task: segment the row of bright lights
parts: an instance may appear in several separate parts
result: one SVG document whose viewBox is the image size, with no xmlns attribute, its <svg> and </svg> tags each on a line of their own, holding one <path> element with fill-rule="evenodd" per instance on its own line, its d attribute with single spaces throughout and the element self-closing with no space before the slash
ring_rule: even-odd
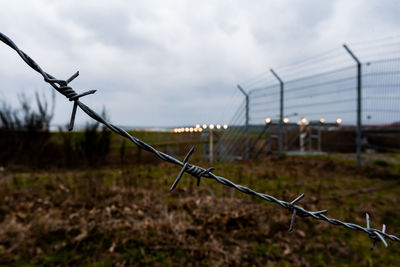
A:
<svg viewBox="0 0 400 267">
<path fill-rule="evenodd" d="M 228 125 L 222 125 L 218 124 L 216 125 L 212 124 L 208 125 L 204 124 L 203 123 L 202 128 L 199 124 L 194 127 L 176 128 L 175 129 L 171 131 L 175 133 L 194 132 L 201 132 L 206 129 L 208 128 L 211 130 L 213 130 L 215 128 L 218 130 L 222 129 L 226 130 L 228 127 Z"/>
<path fill-rule="evenodd" d="M 228 126 L 229 125 L 224 125 L 216 124 L 218 125 L 211 124 L 209 125 L 203 124 L 202 127 L 198 124 L 194 127 L 175 128 L 175 129 L 171 131 L 175 133 L 194 132 L 201 132 L 206 129 L 208 128 L 212 131 L 215 127 L 218 130 L 223 129 L 227 130 Z M 304 124 L 308 123 L 307 119 L 303 116 L 300 121 L 300 123 Z M 270 124 L 272 121 L 271 117 L 270 119 L 268 116 L 265 120 L 265 124 Z M 286 117 L 283 119 L 283 123 L 287 124 L 288 122 L 289 124 L 289 119 L 290 118 Z M 336 120 L 336 124 L 340 124 L 342 123 L 342 119 L 341 118 L 337 118 Z M 320 123 L 325 123 L 325 119 L 324 118 L 320 118 Z"/>
<path fill-rule="evenodd" d="M 304 117 L 302 117 L 300 121 L 303 124 L 307 124 L 308 122 L 306 118 Z M 268 117 L 265 119 L 265 123 L 268 124 L 272 122 L 272 119 Z M 283 119 L 283 123 L 287 124 L 288 122 L 289 124 L 289 119 L 290 118 L 286 117 Z M 341 118 L 337 118 L 336 120 L 336 124 L 340 124 L 342 123 L 342 119 Z M 325 123 L 325 119 L 324 118 L 320 118 L 320 123 Z"/>
</svg>

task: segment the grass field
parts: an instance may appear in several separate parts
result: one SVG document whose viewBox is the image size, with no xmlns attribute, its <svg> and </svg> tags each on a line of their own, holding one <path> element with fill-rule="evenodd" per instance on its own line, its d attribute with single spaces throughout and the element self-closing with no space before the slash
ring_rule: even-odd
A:
<svg viewBox="0 0 400 267">
<path fill-rule="evenodd" d="M 125 165 L 119 168 L 113 167 L 75 170 L 61 169 L 49 171 L 33 171 L 10 167 L 0 172 L 0 265 L 29 265 L 46 266 L 59 265 L 126 266 L 130 265 L 183 266 L 224 266 L 228 265 L 259 266 L 396 266 L 400 260 L 400 243 L 388 241 L 390 247 L 386 248 L 379 242 L 374 250 L 370 251 L 371 241 L 366 234 L 307 218 L 297 218 L 293 232 L 288 232 L 291 216 L 287 211 L 274 204 L 246 195 L 223 186 L 212 180 L 203 179 L 199 188 L 195 186 L 195 180 L 186 174 L 175 191 L 170 192 L 169 188 L 179 171 L 177 167 L 164 163 L 156 164 Z M 301 193 L 307 194 L 299 204 L 310 210 L 329 209 L 328 216 L 345 221 L 365 225 L 365 211 L 370 213 L 372 227 L 379 228 L 385 223 L 389 234 L 400 235 L 400 213 L 398 209 L 400 186 L 399 166 L 391 161 L 376 159 L 360 169 L 354 168 L 354 163 L 328 156 L 308 157 L 282 157 L 272 156 L 258 161 L 227 164 L 217 163 L 215 173 L 243 185 L 289 202 Z M 198 165 L 208 167 L 207 163 L 199 161 Z"/>
</svg>

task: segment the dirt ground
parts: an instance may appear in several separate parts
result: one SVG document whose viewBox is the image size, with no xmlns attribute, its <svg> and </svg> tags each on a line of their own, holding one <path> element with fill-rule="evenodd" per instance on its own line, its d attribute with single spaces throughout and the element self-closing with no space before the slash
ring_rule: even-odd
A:
<svg viewBox="0 0 400 267">
<path fill-rule="evenodd" d="M 61 265 L 121 266 L 138 265 L 169 266 L 322 266 L 381 266 L 396 265 L 400 259 L 398 242 L 388 241 L 389 247 L 385 248 L 380 241 L 374 251 L 370 251 L 371 241 L 366 234 L 312 219 L 297 217 L 293 233 L 288 232 L 291 216 L 288 211 L 275 204 L 239 192 L 210 180 L 203 179 L 199 188 L 195 184 L 195 180 L 186 174 L 175 191 L 170 192 L 169 188 L 180 169 L 176 167 L 164 163 L 154 166 L 149 164 L 114 168 L 74 170 L 30 171 L 18 166 L 0 170 L 0 265 L 35 265 L 46 266 Z M 353 163 L 325 157 L 269 157 L 258 161 L 227 164 L 217 164 L 215 173 L 243 185 L 289 202 L 304 192 L 306 197 L 298 203 L 310 210 L 329 209 L 327 216 L 365 226 L 365 211 L 371 213 L 371 227 L 381 228 L 382 223 L 387 224 L 387 232 L 399 236 L 400 214 L 397 207 L 400 199 L 400 178 L 398 166 L 387 161 L 377 161 L 359 169 L 355 168 Z M 208 163 L 198 162 L 206 167 Z"/>
</svg>

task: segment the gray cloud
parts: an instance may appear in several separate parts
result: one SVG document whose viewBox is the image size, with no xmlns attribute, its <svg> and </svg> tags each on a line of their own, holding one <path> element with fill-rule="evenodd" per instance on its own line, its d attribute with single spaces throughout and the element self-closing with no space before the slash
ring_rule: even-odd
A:
<svg viewBox="0 0 400 267">
<path fill-rule="evenodd" d="M 39 63 L 45 70 L 59 78 L 66 78 L 79 68 L 81 75 L 72 85 L 79 92 L 89 89 L 99 89 L 98 93 L 82 100 L 99 111 L 105 106 L 113 122 L 124 125 L 174 125 L 229 121 L 231 113 L 221 118 L 238 82 L 242 81 L 273 66 L 285 65 L 341 45 L 344 42 L 372 39 L 395 34 L 399 25 L 396 15 L 400 9 L 397 1 L 347 1 L 343 0 L 329 1 L 197 1 L 72 1 L 15 1 L 7 0 L 1 2 L 0 17 L 0 31 L 6 34 Z M 50 90 L 42 81 L 41 77 L 29 70 L 13 51 L 4 46 L 0 46 L 0 80 L 0 96 L 8 98 L 15 102 L 17 93 L 23 90 L 32 94 L 35 89 Z M 71 104 L 60 96 L 57 100 L 55 123 L 64 123 L 68 121 Z M 77 123 L 83 123 L 87 118 L 80 114 Z"/>
</svg>

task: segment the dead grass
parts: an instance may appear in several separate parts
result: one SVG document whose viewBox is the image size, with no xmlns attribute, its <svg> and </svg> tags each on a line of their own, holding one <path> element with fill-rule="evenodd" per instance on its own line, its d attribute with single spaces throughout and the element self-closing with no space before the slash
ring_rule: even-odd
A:
<svg viewBox="0 0 400 267">
<path fill-rule="evenodd" d="M 213 181 L 203 179 L 201 187 L 194 187 L 195 180 L 186 175 L 182 182 L 174 192 L 169 192 L 169 188 L 179 169 L 166 163 L 155 166 L 148 165 L 113 169 L 98 169 L 75 171 L 62 170 L 49 172 L 21 172 L 17 170 L 0 172 L 0 265 L 67 265 L 120 266 L 135 265 L 192 266 L 207 265 L 224 266 L 229 265 L 252 266 L 294 266 L 373 265 L 381 266 L 394 265 L 400 260 L 398 253 L 400 243 L 389 242 L 388 250 L 379 243 L 376 250 L 370 252 L 370 242 L 367 235 L 307 218 L 297 218 L 294 233 L 287 233 L 291 215 L 276 205 L 231 190 Z M 399 188 L 399 177 L 391 166 L 367 166 L 357 171 L 353 165 L 330 158 L 270 157 L 260 161 L 235 164 L 218 164 L 216 173 L 233 181 L 288 201 L 303 192 L 307 195 L 301 202 L 308 209 L 329 209 L 328 215 L 335 218 L 364 225 L 364 212 L 370 211 L 373 227 L 380 228 L 382 223 L 386 223 L 390 234 L 400 235 L 400 215 L 396 207 L 400 199 Z"/>
</svg>

